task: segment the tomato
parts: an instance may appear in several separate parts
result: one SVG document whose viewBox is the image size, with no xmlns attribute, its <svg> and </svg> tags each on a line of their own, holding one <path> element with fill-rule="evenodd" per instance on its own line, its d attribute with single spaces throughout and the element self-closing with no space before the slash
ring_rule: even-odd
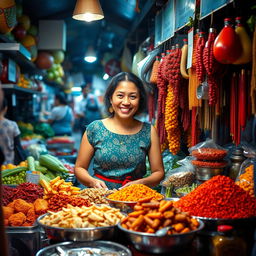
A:
<svg viewBox="0 0 256 256">
<path fill-rule="evenodd" d="M 213 51 L 215 59 L 219 62 L 225 64 L 230 64 L 234 62 L 239 58 L 242 53 L 242 48 L 241 43 L 238 36 L 232 26 L 230 22 L 230 19 L 225 19 L 225 25 L 215 40 L 214 43 Z"/>
</svg>

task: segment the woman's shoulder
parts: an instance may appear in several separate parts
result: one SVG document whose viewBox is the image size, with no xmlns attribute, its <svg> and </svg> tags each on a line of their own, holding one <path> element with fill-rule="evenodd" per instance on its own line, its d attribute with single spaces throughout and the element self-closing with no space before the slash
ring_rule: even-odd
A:
<svg viewBox="0 0 256 256">
<path fill-rule="evenodd" d="M 87 130 L 92 130 L 100 128 L 102 125 L 102 120 L 96 120 L 92 122 L 87 126 Z"/>
</svg>

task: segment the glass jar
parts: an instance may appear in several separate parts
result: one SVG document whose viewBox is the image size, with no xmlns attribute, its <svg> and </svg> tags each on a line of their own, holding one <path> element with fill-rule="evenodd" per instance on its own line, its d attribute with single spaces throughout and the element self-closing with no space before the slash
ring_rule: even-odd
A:
<svg viewBox="0 0 256 256">
<path fill-rule="evenodd" d="M 242 164 L 246 158 L 243 154 L 243 149 L 239 147 L 238 147 L 233 150 L 231 156 L 230 154 L 231 165 L 229 171 L 229 177 L 235 181 L 239 173 L 240 169 L 240 168 Z"/>
<path fill-rule="evenodd" d="M 254 196 L 255 195 L 254 190 L 254 169 L 256 165 L 256 150 L 252 149 L 246 149 L 245 151 L 244 149 L 244 154 L 247 158 L 242 164 L 240 168 L 240 170 L 236 180 L 236 184 L 243 188 L 245 190 L 252 196 Z"/>
<path fill-rule="evenodd" d="M 245 241 L 241 238 L 235 235 L 234 229 L 233 226 L 227 225 L 219 225 L 217 228 L 217 234 L 213 237 L 212 238 L 212 247 L 213 245 L 212 252 L 212 256 L 246 256 L 246 250 L 247 250 Z"/>
</svg>

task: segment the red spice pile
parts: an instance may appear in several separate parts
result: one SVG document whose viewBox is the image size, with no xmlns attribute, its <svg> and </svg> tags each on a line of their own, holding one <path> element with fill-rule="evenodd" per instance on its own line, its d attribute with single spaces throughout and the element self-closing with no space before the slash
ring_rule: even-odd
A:
<svg viewBox="0 0 256 256">
<path fill-rule="evenodd" d="M 49 210 L 56 212 L 62 210 L 63 207 L 67 207 L 68 204 L 75 206 L 81 207 L 82 206 L 87 206 L 87 207 L 91 205 L 89 201 L 83 198 L 76 196 L 70 196 L 66 195 L 56 194 L 48 200 L 48 206 Z"/>
<path fill-rule="evenodd" d="M 230 219 L 241 218 L 256 217 L 256 199 L 250 196 L 248 192 L 245 191 L 237 185 L 236 185 L 234 181 L 228 177 L 219 175 L 212 178 L 199 186 L 189 194 L 183 197 L 178 201 L 174 203 L 174 206 L 180 209 L 185 212 L 188 212 L 190 215 L 195 216 L 213 218 L 226 218 Z"/>
<path fill-rule="evenodd" d="M 44 194 L 43 192 L 43 188 L 36 184 L 28 182 L 18 185 L 16 188 L 5 186 L 2 187 L 3 191 L 3 205 L 5 206 L 9 203 L 16 199 L 21 199 L 25 200 L 30 203 L 33 203 L 36 199 L 41 198 L 42 198 Z"/>
</svg>

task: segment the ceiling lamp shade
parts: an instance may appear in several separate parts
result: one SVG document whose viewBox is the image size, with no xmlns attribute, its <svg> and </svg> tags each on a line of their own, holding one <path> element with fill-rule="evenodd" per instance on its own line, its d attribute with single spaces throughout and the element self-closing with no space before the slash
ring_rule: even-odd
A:
<svg viewBox="0 0 256 256">
<path fill-rule="evenodd" d="M 84 59 L 86 62 L 91 63 L 95 62 L 97 59 L 96 53 L 95 52 L 93 48 L 94 47 L 89 47 L 87 51 L 86 52 Z"/>
<path fill-rule="evenodd" d="M 95 20 L 99 20 L 104 18 L 104 15 L 100 4 L 98 0 L 77 0 L 75 8 L 72 17 L 77 20 L 81 20 L 83 21 L 90 22 Z"/>
</svg>

